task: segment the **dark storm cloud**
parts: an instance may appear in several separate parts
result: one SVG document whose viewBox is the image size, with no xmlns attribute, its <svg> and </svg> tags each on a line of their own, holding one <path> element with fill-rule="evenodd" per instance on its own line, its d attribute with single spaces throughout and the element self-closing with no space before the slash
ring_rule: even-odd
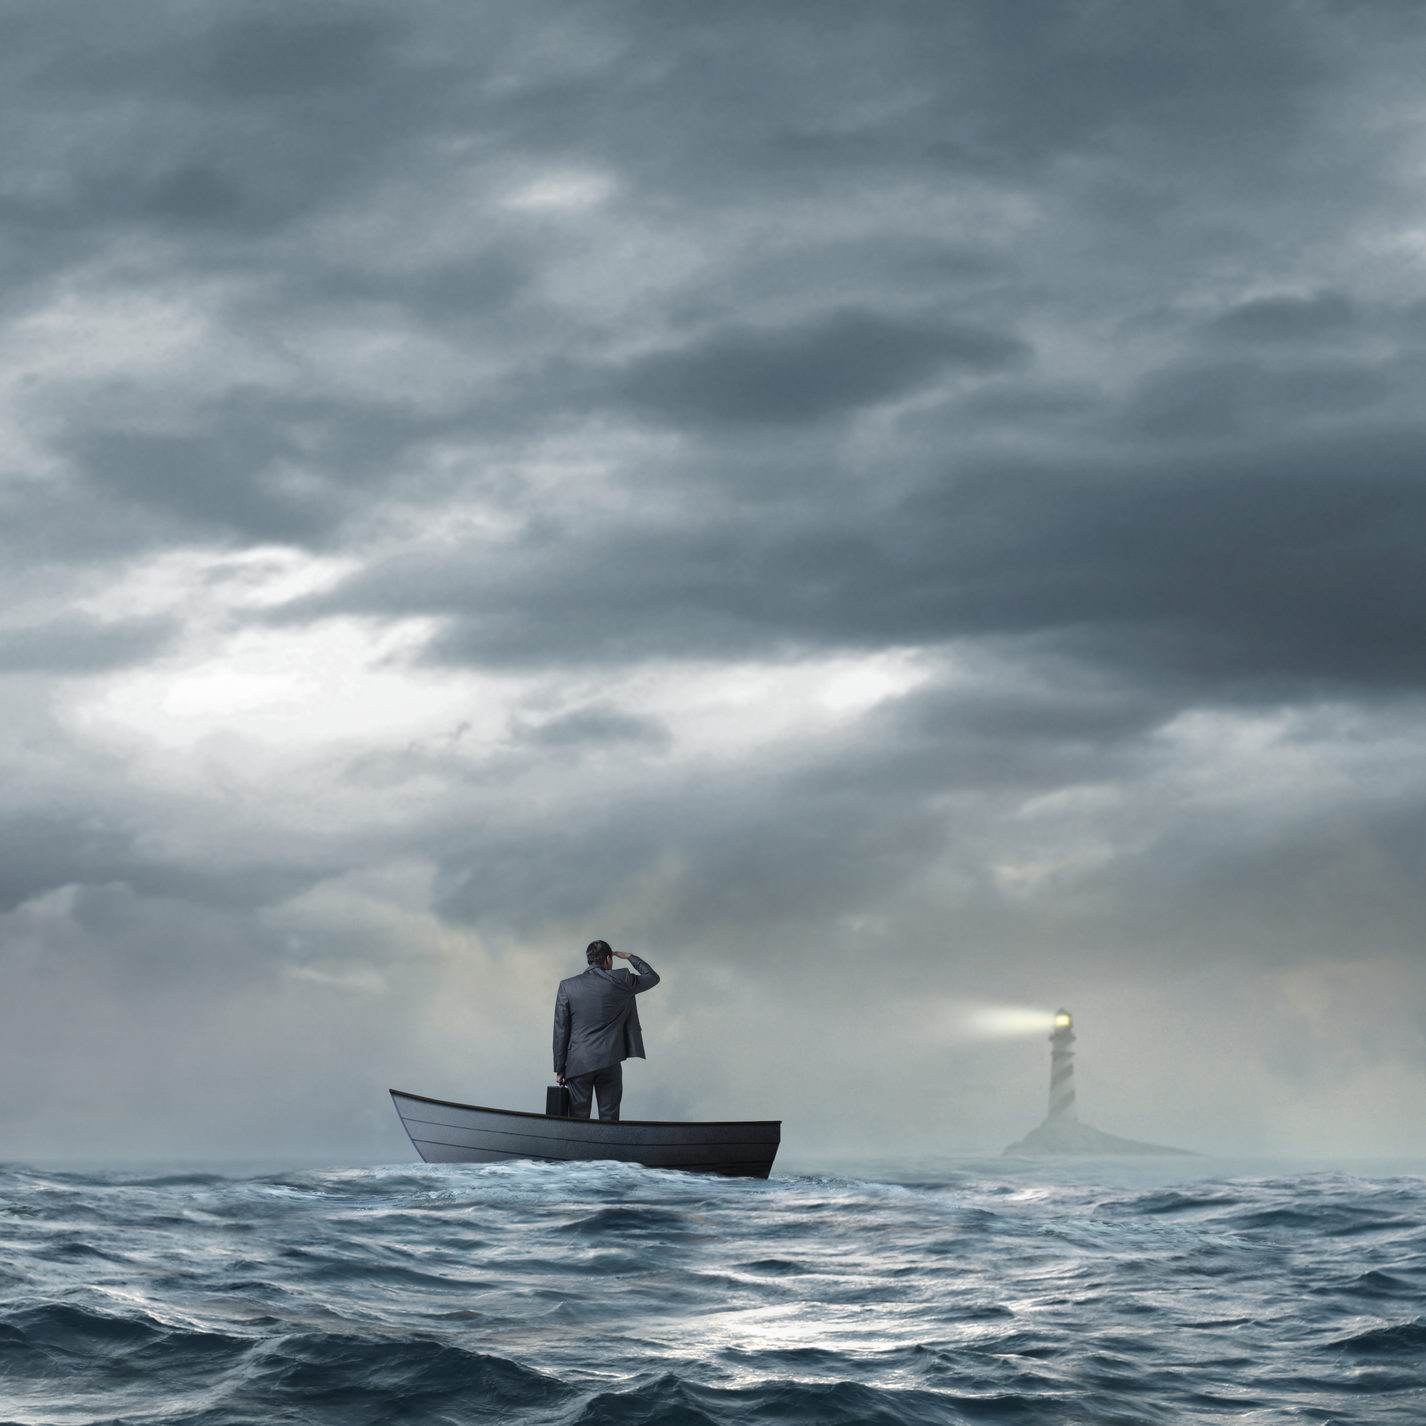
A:
<svg viewBox="0 0 1426 1426">
<path fill-rule="evenodd" d="M 347 303 L 380 304 L 379 308 L 414 318 L 435 330 L 452 332 L 458 339 L 488 341 L 491 332 L 486 324 L 517 301 L 538 272 L 538 262 L 530 253 L 520 253 L 511 246 L 495 243 L 484 249 L 466 252 L 448 260 L 433 260 L 407 270 L 376 274 L 353 268 L 330 268 L 301 276 L 280 299 L 339 314 Z M 470 421 L 483 423 L 496 414 L 490 410 L 470 413 Z"/>
<path fill-rule="evenodd" d="M 636 404 L 677 425 L 782 425 L 851 414 L 861 407 L 889 399 L 917 387 L 947 367 L 983 373 L 999 369 L 1028 357 L 1027 347 L 1010 336 L 971 329 L 939 328 L 923 323 L 888 320 L 871 313 L 844 310 L 799 327 L 762 330 L 748 328 L 719 332 L 687 348 L 655 352 L 637 360 L 619 383 Z"/>
<path fill-rule="evenodd" d="M 1217 332 L 1231 339 L 1254 342 L 1311 342 L 1319 338 L 1349 331 L 1355 324 L 1357 317 L 1356 305 L 1348 295 L 1339 291 L 1323 291 L 1309 297 L 1291 296 L 1264 297 L 1236 304 L 1218 317 L 1213 325 Z"/>
<path fill-rule="evenodd" d="M 445 561 L 407 557 L 363 573 L 334 593 L 287 610 L 284 619 L 344 611 L 440 614 L 451 621 L 433 649 L 442 659 L 528 664 L 940 643 L 969 637 L 1038 638 L 1053 649 L 1186 685 L 1201 679 L 1220 696 L 1280 696 L 1285 683 L 1402 687 L 1426 681 L 1421 639 L 1426 580 L 1417 552 L 1426 536 L 1425 438 L 1410 427 L 1298 443 L 1217 449 L 1200 458 L 1149 453 L 1088 469 L 1067 463 L 989 465 L 925 488 L 889 509 L 820 514 L 809 509 L 750 530 L 735 511 L 707 516 L 699 529 L 624 521 L 610 529 L 543 524 L 522 544 L 464 551 Z"/>
<path fill-rule="evenodd" d="M 0 907 L 9 912 L 33 898 L 72 883 L 111 881 L 116 867 L 128 855 L 128 839 L 116 831 L 32 816 L 0 824 L 0 847 L 4 847 L 0 865 Z"/>
<path fill-rule="evenodd" d="M 256 858 L 250 866 L 207 866 L 144 849 L 136 832 L 96 813 L 70 816 L 35 813 L 0 818 L 0 911 L 10 911 L 33 899 L 68 886 L 121 886 L 137 896 L 218 908 L 251 910 L 286 899 L 330 873 L 331 867 L 283 866 Z"/>
<path fill-rule="evenodd" d="M 1213 152 L 1215 134 L 1232 132 L 1236 153 L 1224 176 L 1287 140 L 1320 66 L 1313 26 L 1292 26 L 1283 15 L 1222 7 L 1206 25 L 1200 6 L 1160 6 L 1151 25 L 1125 7 L 1112 14 L 1030 6 L 907 7 L 892 14 L 844 8 L 833 25 L 824 6 L 726 9 L 670 23 L 660 12 L 553 9 L 525 28 L 492 9 L 426 5 L 399 20 L 388 7 L 366 6 L 318 17 L 261 5 L 218 13 L 129 6 L 122 26 L 104 6 L 65 4 L 25 18 L 10 52 L 12 106 L 23 116 L 42 112 L 52 178 L 37 189 L 18 183 L 11 201 L 37 215 L 49 209 L 72 232 L 120 218 L 148 220 L 195 265 L 232 262 L 214 228 L 243 233 L 335 200 L 354 179 L 374 183 L 417 166 L 433 139 L 507 148 L 528 160 L 612 160 L 651 196 L 695 207 L 733 180 L 743 204 L 759 196 L 759 182 L 824 186 L 853 174 L 934 176 L 960 165 L 1005 174 L 1101 143 L 1163 146 L 1191 156 Z M 671 104 L 717 121 L 669 123 Z"/>
<path fill-rule="evenodd" d="M 1301 417 L 1317 418 L 1332 414 L 1349 416 L 1383 403 L 1395 386 L 1387 371 L 1355 361 L 1301 360 L 1267 367 L 1227 360 L 1210 363 L 1187 362 L 1156 374 L 1138 387 L 1126 413 L 1131 433 L 1173 442 L 1214 441 L 1275 431 Z"/>
<path fill-rule="evenodd" d="M 43 672 L 63 675 L 105 671 L 146 662 L 174 639 L 180 629 L 177 621 L 168 619 L 137 619 L 106 622 L 95 619 L 66 618 L 0 632 L 0 673 Z"/>
<path fill-rule="evenodd" d="M 320 18 L 285 17 L 260 7 L 225 22 L 197 11 L 181 16 L 166 6 L 135 6 L 121 21 L 105 6 L 67 4 L 27 17 L 7 54 L 8 100 L 3 102 L 26 154 L 43 169 L 10 169 L 3 208 L 12 236 L 50 236 L 46 251 L 30 253 L 56 273 L 146 228 L 163 236 L 187 267 L 226 265 L 233 259 L 217 241 L 225 233 L 250 239 L 329 198 L 378 151 L 385 128 L 368 103 L 369 66 L 393 24 L 379 15 Z"/>
<path fill-rule="evenodd" d="M 1032 173 L 1067 153 L 1162 146 L 1201 173 L 1214 169 L 1230 180 L 1272 152 L 1291 131 L 1323 70 L 1329 35 L 1278 10 L 1174 3 L 1155 6 L 1151 14 L 1131 5 L 973 4 L 948 7 L 920 3 L 885 12 L 851 4 L 721 7 L 673 22 L 659 6 L 601 15 L 624 45 L 607 71 L 616 102 L 592 106 L 587 89 L 566 84 L 533 91 L 528 134 L 581 133 L 598 149 L 622 151 L 641 180 L 680 190 L 679 169 L 711 194 L 766 195 L 766 186 L 804 191 L 850 181 L 858 174 Z M 715 124 L 672 125 L 659 121 L 672 95 L 716 118 Z M 1234 165 L 1217 164 L 1217 140 L 1233 136 Z"/>
<path fill-rule="evenodd" d="M 1013 674 L 971 691 L 954 683 L 932 682 L 873 715 L 879 735 L 861 757 L 858 771 L 843 769 L 837 774 L 843 785 L 855 779 L 866 793 L 878 785 L 896 789 L 897 794 L 954 788 L 969 792 L 1004 788 L 1053 789 L 1078 782 L 1112 779 L 1130 773 L 1145 755 L 1146 740 L 1178 709 L 1172 690 L 1137 687 L 1113 679 L 1087 677 L 1081 668 L 1051 659 L 1040 668 L 1051 675 L 1043 682 L 1017 681 Z"/>
<path fill-rule="evenodd" d="M 773 244 L 723 253 L 708 241 L 708 268 L 669 300 L 712 319 L 692 344 L 652 343 L 634 362 L 609 362 L 612 332 L 538 301 L 489 326 L 564 249 L 551 231 L 514 238 L 477 207 L 463 253 L 388 265 L 382 248 L 357 242 L 340 257 L 310 241 L 310 225 L 341 213 L 359 224 L 414 192 L 438 195 L 459 173 L 432 155 L 510 156 L 526 167 L 592 164 L 628 184 L 630 205 L 696 225 L 779 205 L 789 182 L 830 214 L 873 203 L 888 182 L 934 189 L 962 169 L 1014 189 L 1057 157 L 1101 147 L 1118 165 L 1149 167 L 1215 150 L 1215 134 L 1232 132 L 1234 163 L 1219 167 L 1224 180 L 1287 145 L 1321 67 L 1319 26 L 1228 8 L 1163 7 L 1152 25 L 1127 8 L 920 7 L 888 14 L 814 7 L 738 8 L 670 22 L 659 12 L 557 9 L 524 26 L 493 10 L 427 5 L 408 16 L 371 4 L 317 17 L 262 5 L 208 12 L 137 6 L 121 26 L 105 8 L 75 4 L 24 17 L 11 56 L 13 110 L 34 137 L 37 175 L 10 181 L 11 255 L 37 279 L 119 251 L 133 273 L 135 234 L 151 234 L 164 277 L 239 274 L 257 287 L 223 314 L 233 328 L 266 343 L 297 322 L 378 324 L 397 313 L 476 343 L 509 346 L 509 366 L 484 398 L 426 429 L 529 434 L 551 421 L 603 423 L 630 410 L 709 442 L 742 429 L 795 427 L 913 391 L 939 377 L 1012 368 L 1027 356 L 1004 285 L 1018 267 L 1014 250 L 897 231 L 894 208 L 876 239 L 850 243 L 836 225 L 790 214 Z M 167 417 L 139 432 L 73 431 L 59 440 L 95 478 L 164 518 L 261 538 L 323 543 L 349 517 L 352 463 L 336 439 L 306 452 L 303 494 L 281 486 L 264 467 L 280 439 L 281 413 L 260 400 L 205 401 L 191 412 L 173 411 L 182 383 L 167 385 Z M 803 291 L 821 316 L 772 320 L 757 311 L 758 297 Z M 405 447 L 377 439 L 372 456 L 399 478 Z M 978 296 L 965 285 L 992 262 L 1003 268 L 997 286 Z M 355 404 L 331 410 L 332 431 L 363 419 Z M 205 490 L 185 473 L 197 462 L 214 472 Z"/>
<path fill-rule="evenodd" d="M 668 746 L 670 735 L 667 726 L 656 719 L 627 713 L 615 708 L 595 704 L 537 723 L 519 720 L 511 730 L 516 741 L 546 748 L 581 748 L 611 744 L 637 743 L 656 747 Z"/>
<path fill-rule="evenodd" d="M 200 70 L 201 79 L 224 94 L 245 100 L 297 96 L 305 100 L 332 89 L 367 85 L 381 76 L 393 41 L 403 29 L 392 14 L 358 7 L 348 14 L 297 15 L 274 8 L 245 15 L 221 25 L 206 42 L 207 54 Z"/>
<path fill-rule="evenodd" d="M 288 496 L 268 474 L 279 447 L 257 430 L 246 428 L 236 443 L 216 428 L 195 436 L 103 431 L 76 440 L 74 454 L 93 481 L 120 499 L 147 508 L 156 518 L 218 531 L 233 531 L 254 540 L 309 538 L 325 524 L 310 498 Z"/>
<path fill-rule="evenodd" d="M 391 483 L 400 475 L 403 456 L 413 446 L 440 433 L 443 423 L 425 421 L 397 404 L 345 402 L 255 389 L 237 389 L 215 401 L 194 400 L 179 430 L 154 429 L 140 390 L 106 390 L 103 402 L 123 423 L 98 415 L 76 418 L 56 446 L 87 485 L 86 496 L 148 514 L 156 542 L 190 529 L 216 536 L 317 544 L 329 539 L 356 503 L 371 499 L 372 487 Z"/>
</svg>

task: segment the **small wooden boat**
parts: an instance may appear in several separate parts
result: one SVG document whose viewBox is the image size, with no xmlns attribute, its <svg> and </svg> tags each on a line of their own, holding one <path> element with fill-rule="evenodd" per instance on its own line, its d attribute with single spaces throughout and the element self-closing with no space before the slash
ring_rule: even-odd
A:
<svg viewBox="0 0 1426 1426">
<path fill-rule="evenodd" d="M 612 1160 L 656 1168 L 685 1170 L 730 1176 L 767 1178 L 780 1143 L 780 1121 L 727 1121 L 699 1122 L 577 1119 L 462 1104 L 391 1090 L 394 1106 L 416 1150 L 427 1163 L 485 1163 L 527 1158 L 549 1162 Z"/>
</svg>

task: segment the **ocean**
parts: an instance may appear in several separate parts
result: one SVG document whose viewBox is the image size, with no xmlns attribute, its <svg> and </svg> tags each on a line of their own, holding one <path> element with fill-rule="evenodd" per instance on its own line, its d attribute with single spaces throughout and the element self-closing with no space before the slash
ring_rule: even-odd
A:
<svg viewBox="0 0 1426 1426">
<path fill-rule="evenodd" d="M 547 1423 L 551 1426 L 748 1426 L 754 1424 L 929 1426 L 945 1423 L 1426 1423 L 1426 1176 L 1404 1173 L 1218 1171 L 1206 1163 L 1039 1165 L 991 1160 L 731 1181 L 609 1164 L 390 1167 L 252 1174 L 0 1170 L 0 1420 L 20 1426 L 234 1426 L 238 1423 Z"/>
</svg>

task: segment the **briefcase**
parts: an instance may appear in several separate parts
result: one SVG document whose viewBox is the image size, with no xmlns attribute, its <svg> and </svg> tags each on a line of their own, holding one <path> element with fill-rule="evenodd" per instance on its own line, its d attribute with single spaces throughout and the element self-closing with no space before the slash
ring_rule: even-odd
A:
<svg viewBox="0 0 1426 1426">
<path fill-rule="evenodd" d="M 571 1098 L 569 1088 L 564 1085 L 552 1085 L 547 1087 L 545 1114 L 549 1116 L 571 1117 Z"/>
</svg>

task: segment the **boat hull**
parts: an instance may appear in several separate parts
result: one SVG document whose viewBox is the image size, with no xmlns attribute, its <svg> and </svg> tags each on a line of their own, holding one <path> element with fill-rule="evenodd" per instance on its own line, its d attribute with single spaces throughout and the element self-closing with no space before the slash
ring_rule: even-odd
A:
<svg viewBox="0 0 1426 1426">
<path fill-rule="evenodd" d="M 468 1105 L 390 1090 L 394 1106 L 416 1150 L 426 1162 L 485 1163 L 524 1159 L 552 1162 L 612 1160 L 652 1167 L 742 1177 L 767 1178 L 780 1143 L 780 1121 L 727 1121 L 699 1122 L 578 1119 Z"/>
</svg>

